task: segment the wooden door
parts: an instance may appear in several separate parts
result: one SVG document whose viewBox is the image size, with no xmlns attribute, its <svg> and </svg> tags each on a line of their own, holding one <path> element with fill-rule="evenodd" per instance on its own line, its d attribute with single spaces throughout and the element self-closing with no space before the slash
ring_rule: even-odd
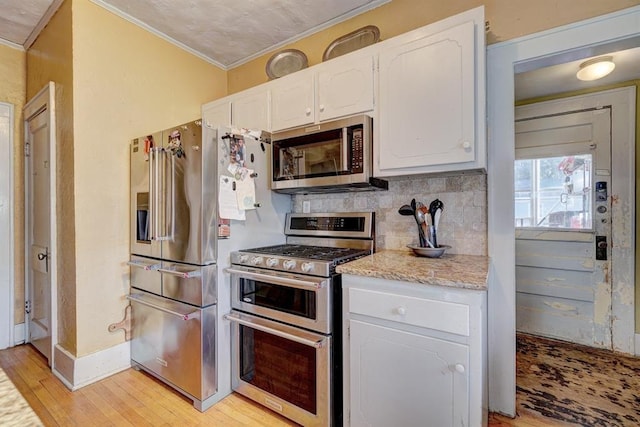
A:
<svg viewBox="0 0 640 427">
<path fill-rule="evenodd" d="M 611 305 L 612 301 L 610 265 L 611 223 L 611 200 L 608 196 L 611 186 L 611 108 L 604 108 L 550 115 L 546 115 L 542 106 L 537 117 L 516 121 L 515 207 L 516 223 L 516 329 L 520 331 L 597 347 L 611 348 Z"/>
</svg>

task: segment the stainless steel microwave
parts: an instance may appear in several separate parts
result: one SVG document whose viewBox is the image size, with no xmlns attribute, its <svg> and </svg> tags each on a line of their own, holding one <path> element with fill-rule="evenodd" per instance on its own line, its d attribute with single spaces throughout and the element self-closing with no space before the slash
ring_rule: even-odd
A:
<svg viewBox="0 0 640 427">
<path fill-rule="evenodd" d="M 283 131 L 272 134 L 271 180 L 272 190 L 285 193 L 316 193 L 367 190 L 388 190 L 388 182 L 372 177 L 373 164 L 372 143 L 372 117 L 365 115 L 359 115 L 337 120 Z"/>
</svg>

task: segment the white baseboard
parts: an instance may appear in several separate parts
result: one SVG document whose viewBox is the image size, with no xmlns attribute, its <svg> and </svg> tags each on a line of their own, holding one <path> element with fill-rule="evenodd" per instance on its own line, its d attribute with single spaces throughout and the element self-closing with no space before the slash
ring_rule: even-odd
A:
<svg viewBox="0 0 640 427">
<path fill-rule="evenodd" d="M 635 354 L 636 356 L 640 356 L 640 334 L 635 334 Z"/>
<path fill-rule="evenodd" d="M 101 351 L 77 358 L 60 346 L 56 345 L 54 351 L 54 361 L 53 372 L 69 389 L 73 391 L 119 372 L 127 369 L 131 366 L 130 353 L 130 342 L 124 342 L 124 343 L 105 349 Z"/>
<path fill-rule="evenodd" d="M 21 323 L 19 324 L 15 324 L 14 327 L 14 341 L 13 346 L 17 345 L 24 344 L 26 339 L 25 333 L 26 335 L 25 323 Z"/>
</svg>

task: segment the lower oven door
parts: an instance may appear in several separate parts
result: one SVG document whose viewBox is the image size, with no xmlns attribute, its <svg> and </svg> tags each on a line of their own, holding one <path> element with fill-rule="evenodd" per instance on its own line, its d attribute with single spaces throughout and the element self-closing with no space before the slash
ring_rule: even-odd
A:
<svg viewBox="0 0 640 427">
<path fill-rule="evenodd" d="M 330 358 L 331 352 L 331 337 L 314 333 L 251 315 L 233 311 L 224 317 L 232 322 L 232 389 L 304 426 L 326 426 L 330 424 L 331 392 Z"/>
<path fill-rule="evenodd" d="M 215 365 L 215 327 L 216 305 L 202 308 L 192 306 L 144 292 L 137 291 L 128 296 L 132 306 L 132 324 L 131 357 L 132 361 L 175 387 L 184 394 L 201 401 L 213 395 L 217 388 Z"/>
</svg>

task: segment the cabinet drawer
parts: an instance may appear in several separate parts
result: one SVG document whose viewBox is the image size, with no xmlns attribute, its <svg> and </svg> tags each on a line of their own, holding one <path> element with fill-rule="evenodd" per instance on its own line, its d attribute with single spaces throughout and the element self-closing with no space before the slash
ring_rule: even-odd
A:
<svg viewBox="0 0 640 427">
<path fill-rule="evenodd" d="M 469 336 L 469 323 L 470 317 L 468 305 L 399 295 L 355 288 L 349 288 L 349 312 L 421 327 L 433 329 L 465 336 Z"/>
</svg>

